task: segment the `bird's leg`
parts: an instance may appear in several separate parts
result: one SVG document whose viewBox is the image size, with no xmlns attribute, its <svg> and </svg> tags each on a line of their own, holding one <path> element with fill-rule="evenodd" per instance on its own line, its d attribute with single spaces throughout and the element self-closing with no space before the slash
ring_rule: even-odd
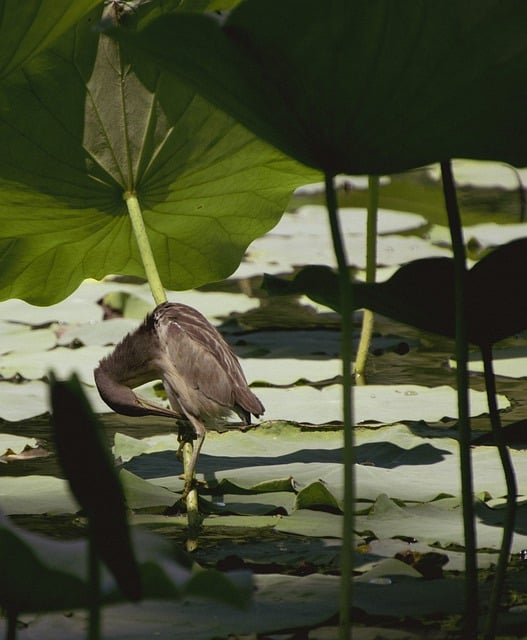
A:
<svg viewBox="0 0 527 640">
<path fill-rule="evenodd" d="M 192 415 L 188 415 L 189 420 L 193 427 L 195 432 L 193 435 L 194 439 L 192 455 L 189 463 L 185 469 L 185 473 L 184 486 L 182 495 L 182 499 L 185 499 L 193 487 L 194 475 L 200 451 L 204 441 L 206 433 L 206 429 L 202 422 Z M 185 441 L 189 441 L 187 431 L 186 439 L 182 443 L 182 447 Z"/>
<path fill-rule="evenodd" d="M 183 448 L 186 443 L 192 443 L 196 437 L 195 431 L 191 425 L 188 420 L 181 420 L 177 422 L 178 426 L 178 438 L 179 446 L 177 450 L 176 455 L 177 459 L 181 461 L 183 460 Z"/>
</svg>

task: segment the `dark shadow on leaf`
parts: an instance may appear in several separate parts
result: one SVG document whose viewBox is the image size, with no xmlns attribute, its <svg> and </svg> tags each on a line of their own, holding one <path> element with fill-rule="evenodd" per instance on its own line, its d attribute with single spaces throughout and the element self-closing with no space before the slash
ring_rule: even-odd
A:
<svg viewBox="0 0 527 640">
<path fill-rule="evenodd" d="M 424 443 L 410 449 L 405 449 L 389 442 L 383 442 L 381 443 L 368 443 L 362 444 L 356 447 L 356 460 L 358 464 L 375 466 L 390 469 L 402 466 L 429 465 L 437 463 L 444 459 L 446 455 L 451 455 L 451 451 L 439 449 L 428 443 Z"/>
<path fill-rule="evenodd" d="M 493 509 L 482 503 L 476 503 L 476 518 L 485 524 L 489 526 L 497 527 L 502 529 L 506 512 L 505 508 L 497 509 Z M 517 533 L 523 535 L 527 535 L 527 505 L 523 505 L 518 507 L 516 515 L 514 530 Z"/>
<path fill-rule="evenodd" d="M 200 455 L 198 470 L 208 481 L 219 472 L 246 468 L 280 466 L 286 467 L 292 464 L 338 464 L 342 463 L 342 448 L 336 449 L 313 449 L 299 450 L 282 456 L 211 456 L 204 452 Z M 357 460 L 359 464 L 388 468 L 401 466 L 430 465 L 443 460 L 451 451 L 436 448 L 426 442 L 408 450 L 388 442 L 366 443 L 356 447 Z M 182 464 L 176 459 L 175 452 L 161 452 L 138 456 L 123 465 L 127 470 L 145 479 L 182 474 Z M 288 475 L 288 470 L 284 468 L 279 477 Z"/>
</svg>

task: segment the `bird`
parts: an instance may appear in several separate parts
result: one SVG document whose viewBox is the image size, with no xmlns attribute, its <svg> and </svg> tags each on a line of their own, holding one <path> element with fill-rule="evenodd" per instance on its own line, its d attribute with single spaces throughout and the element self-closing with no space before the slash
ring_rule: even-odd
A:
<svg viewBox="0 0 527 640">
<path fill-rule="evenodd" d="M 197 309 L 181 303 L 163 302 L 156 307 L 136 330 L 127 335 L 117 344 L 112 352 L 101 360 L 93 374 L 100 396 L 109 407 L 118 413 L 130 416 L 153 415 L 189 421 L 195 440 L 192 456 L 185 477 L 185 484 L 181 498 L 185 498 L 191 490 L 198 457 L 206 435 L 206 428 L 235 412 L 244 424 L 250 424 L 252 415 L 258 418 L 265 412 L 264 406 L 249 387 L 238 359 L 217 329 Z M 170 409 L 148 400 L 135 393 L 132 389 L 147 382 L 161 379 L 169 401 Z"/>
</svg>

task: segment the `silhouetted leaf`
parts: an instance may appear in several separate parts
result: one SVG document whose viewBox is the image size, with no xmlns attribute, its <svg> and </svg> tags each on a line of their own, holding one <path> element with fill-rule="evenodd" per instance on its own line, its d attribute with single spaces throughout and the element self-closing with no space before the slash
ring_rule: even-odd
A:
<svg viewBox="0 0 527 640">
<path fill-rule="evenodd" d="M 75 375 L 68 381 L 58 381 L 50 374 L 52 412 L 57 454 L 61 465 L 70 484 L 71 490 L 87 516 L 90 524 L 90 533 L 101 557 L 112 572 L 124 594 L 132 600 L 140 599 L 142 591 L 141 580 L 131 542 L 127 519 L 127 512 L 124 493 L 115 471 L 115 464 L 103 436 L 101 426 L 90 408 Z"/>
<path fill-rule="evenodd" d="M 455 338 L 455 277 L 453 260 L 448 258 L 426 258 L 411 262 L 401 267 L 389 280 L 380 283 L 352 284 L 352 295 L 355 308 L 368 308 L 380 314 L 421 329 Z M 527 328 L 527 297 L 522 293 L 521 286 L 527 279 L 527 238 L 521 238 L 500 247 L 483 258 L 468 272 L 465 290 L 465 306 L 467 317 L 469 341 L 477 345 L 492 344 Z M 291 295 L 304 293 L 317 302 L 324 304 L 335 310 L 339 310 L 339 286 L 336 274 L 327 266 L 310 266 L 303 269 L 291 280 L 285 280 L 266 274 L 263 287 L 272 295 Z"/>
<path fill-rule="evenodd" d="M 527 70 L 527 46 L 524 27 L 527 16 L 527 6 L 522 0 L 479 0 L 450 0 L 435 4 L 424 0 L 394 4 L 389 0 L 373 2 L 366 0 L 249 0 L 236 7 L 225 19 L 206 15 L 168 15 L 151 22 L 132 42 L 154 57 L 162 68 L 182 77 L 186 82 L 265 139 L 298 160 L 330 173 L 370 174 L 392 173 L 451 157 L 499 158 L 517 164 L 526 164 L 527 121 L 524 116 L 526 86 L 518 81 Z M 120 30 L 114 36 L 124 38 L 129 35 Z"/>
</svg>

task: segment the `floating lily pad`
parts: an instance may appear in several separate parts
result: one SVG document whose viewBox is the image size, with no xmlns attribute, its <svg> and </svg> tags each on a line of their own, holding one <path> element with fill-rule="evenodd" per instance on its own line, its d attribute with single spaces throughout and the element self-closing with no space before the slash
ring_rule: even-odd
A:
<svg viewBox="0 0 527 640">
<path fill-rule="evenodd" d="M 461 503 L 459 498 L 447 498 L 428 503 L 402 506 L 396 504 L 385 496 L 380 496 L 368 516 L 357 516 L 355 526 L 358 531 L 368 531 L 380 538 L 403 536 L 416 539 L 421 542 L 430 543 L 439 543 L 443 546 L 451 544 L 464 545 L 464 536 Z M 476 504 L 476 529 L 479 548 L 500 549 L 502 534 L 503 512 L 493 510 L 481 503 Z M 527 536 L 524 525 L 527 520 L 527 507 L 519 507 L 512 547 L 512 553 L 519 553 L 527 544 Z"/>
<path fill-rule="evenodd" d="M 47 384 L 39 380 L 35 380 L 19 384 L 13 384 L 6 381 L 0 381 L 0 416 L 4 419 L 12 422 L 24 420 L 39 415 L 46 413 L 48 409 L 48 388 Z"/>
<path fill-rule="evenodd" d="M 468 187 L 484 189 L 490 189 L 517 190 L 527 182 L 527 170 L 517 169 L 509 164 L 498 162 L 461 159 L 453 159 L 452 166 L 456 187 Z M 439 165 L 434 165 L 428 168 L 428 175 L 433 179 L 437 181 L 441 181 L 441 173 Z"/>
<path fill-rule="evenodd" d="M 139 321 L 134 320 L 127 318 L 112 318 L 107 320 L 70 326 L 64 328 L 61 332 L 59 340 L 60 345 L 69 345 L 77 341 L 86 346 L 101 346 L 114 345 L 124 338 L 124 336 L 138 327 Z"/>
<path fill-rule="evenodd" d="M 326 234 L 322 235 L 298 233 L 291 237 L 269 234 L 256 240 L 248 247 L 244 260 L 233 277 L 247 277 L 251 275 L 266 273 L 288 273 L 296 267 L 306 265 L 306 256 L 310 263 L 336 267 L 336 261 L 330 239 L 329 223 L 327 223 Z M 451 251 L 433 244 L 418 237 L 389 235 L 377 237 L 377 264 L 387 266 L 397 265 L 426 257 L 451 257 Z M 346 236 L 345 245 L 351 266 L 366 268 L 366 248 L 364 238 L 359 236 Z"/>
<path fill-rule="evenodd" d="M 493 365 L 494 373 L 499 376 L 514 378 L 520 378 L 527 377 L 527 347 L 507 347 L 509 348 L 493 349 Z M 480 373 L 484 372 L 484 366 L 480 352 L 471 352 L 469 355 L 468 366 L 470 371 Z M 452 368 L 456 368 L 456 359 L 450 358 L 448 362 Z"/>
<path fill-rule="evenodd" d="M 483 248 L 495 247 L 527 236 L 527 223 L 509 224 L 500 224 L 493 222 L 488 222 L 470 226 L 464 227 L 464 236 L 465 242 L 474 241 Z"/>
<path fill-rule="evenodd" d="M 27 448 L 35 448 L 38 444 L 36 439 L 5 433 L 0 433 L 0 457 L 4 456 L 9 453 L 17 454 L 22 452 Z"/>
<path fill-rule="evenodd" d="M 94 384 L 93 377 L 93 371 L 100 359 L 109 353 L 111 348 L 92 345 L 75 349 L 60 347 L 46 351 L 41 351 L 30 353 L 14 353 L 3 356 L 0 363 L 0 375 L 9 378 L 17 374 L 28 380 L 37 380 L 45 377 L 51 368 L 59 377 L 64 378 L 76 372 L 81 380 L 89 384 Z"/>
<path fill-rule="evenodd" d="M 287 213 L 283 215 L 280 221 L 268 234 L 272 236 L 276 235 L 290 237 L 300 236 L 304 237 L 315 236 L 319 237 L 327 233 L 328 229 L 327 208 L 322 205 L 306 205 L 299 208 L 293 213 Z M 399 233 L 424 227 L 427 223 L 424 217 L 416 213 L 397 211 L 379 208 L 377 214 L 377 232 L 380 236 Z M 366 209 L 354 207 L 340 207 L 339 212 L 341 227 L 341 232 L 346 235 L 366 236 L 367 216 Z"/>
<path fill-rule="evenodd" d="M 388 424 L 403 420 L 423 420 L 428 422 L 457 417 L 457 395 L 455 389 L 446 385 L 430 388 L 417 385 L 369 385 L 353 388 L 354 408 L 354 419 L 357 424 L 367 421 L 371 421 Z M 342 420 L 342 390 L 340 385 L 331 385 L 320 390 L 310 387 L 298 387 L 281 389 L 269 388 L 258 388 L 258 394 L 266 409 L 265 418 L 272 420 L 287 420 L 317 424 L 322 424 Z M 485 392 L 470 390 L 471 415 L 480 415 L 488 412 Z M 498 397 L 499 409 L 504 409 L 510 406 L 509 401 L 502 395 Z"/>
<path fill-rule="evenodd" d="M 52 476 L 35 476 L 3 477 L 0 485 L 0 508 L 6 515 L 27 514 L 48 514 L 76 513 L 80 508 L 71 494 L 66 481 Z"/>
<path fill-rule="evenodd" d="M 7 322 L 0 322 L 0 353 L 4 354 L 12 352 L 32 352 L 40 350 L 47 350 L 53 348 L 57 343 L 57 335 L 50 329 L 33 329 L 29 326 Z"/>
<path fill-rule="evenodd" d="M 334 179 L 335 188 L 338 190 L 366 190 L 368 187 L 368 180 L 367 176 L 359 176 L 337 175 Z M 311 197 L 317 195 L 323 195 L 325 192 L 325 182 L 317 182 L 301 186 L 295 190 L 294 195 L 298 197 Z M 385 185 L 390 184 L 391 180 L 389 176 L 381 176 L 379 179 L 381 185 Z"/>
</svg>

